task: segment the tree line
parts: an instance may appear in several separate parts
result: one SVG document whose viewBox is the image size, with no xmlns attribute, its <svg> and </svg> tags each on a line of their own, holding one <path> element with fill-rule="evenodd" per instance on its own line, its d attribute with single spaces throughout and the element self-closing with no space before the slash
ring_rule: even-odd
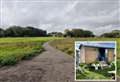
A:
<svg viewBox="0 0 120 82">
<path fill-rule="evenodd" d="M 64 36 L 67 37 L 94 37 L 95 36 L 92 31 L 80 29 L 70 29 L 72 30 L 66 29 L 64 32 Z"/>
<path fill-rule="evenodd" d="M 42 36 L 43 37 L 47 35 L 47 32 L 44 30 L 43 30 L 29 26 L 25 27 L 17 26 L 12 26 L 10 27 L 5 30 L 4 30 L 0 28 L 0 37 L 37 37 Z"/>
<path fill-rule="evenodd" d="M 10 26 L 9 28 L 5 29 L 0 28 L 0 37 L 46 37 L 47 35 L 47 37 L 51 36 L 58 37 L 95 37 L 94 33 L 93 32 L 89 30 L 77 29 L 66 29 L 65 28 L 64 33 L 60 32 L 53 32 L 47 33 L 47 31 L 45 30 L 40 29 L 30 26 L 25 27 L 17 26 Z M 120 37 L 120 30 L 113 30 L 113 31 L 106 33 L 101 34 L 100 37 L 107 37 L 116 38 Z"/>
<path fill-rule="evenodd" d="M 113 30 L 113 31 L 105 33 L 102 34 L 101 37 L 109 37 L 116 38 L 120 38 L 120 30 Z"/>
</svg>

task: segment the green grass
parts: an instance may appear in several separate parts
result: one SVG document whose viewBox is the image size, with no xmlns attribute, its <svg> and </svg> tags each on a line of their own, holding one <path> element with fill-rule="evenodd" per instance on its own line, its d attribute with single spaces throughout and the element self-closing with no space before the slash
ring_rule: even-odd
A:
<svg viewBox="0 0 120 82">
<path fill-rule="evenodd" d="M 96 69 L 89 64 L 81 63 L 80 66 L 81 68 L 81 72 L 80 70 L 76 70 L 76 79 L 79 80 L 112 80 L 113 75 L 112 77 L 112 75 L 108 73 L 108 71 L 112 71 L 116 69 L 115 68 L 113 64 L 111 68 L 107 67 L 103 69 L 98 68 L 100 69 L 98 70 L 94 70 Z"/>
<path fill-rule="evenodd" d="M 108 77 L 107 77 L 101 74 L 87 70 L 86 71 L 84 74 L 78 73 L 76 75 L 76 79 L 79 80 L 79 79 L 82 80 L 86 80 L 84 79 L 89 80 L 89 79 L 92 80 L 100 80 L 98 79 L 105 80 L 110 80 L 112 78 Z"/>
<path fill-rule="evenodd" d="M 50 40 L 58 40 L 63 38 L 55 37 L 29 37 L 21 38 L 23 37 L 19 38 L 0 38 L 0 44 L 3 43 L 1 44 L 6 43 L 12 43 L 25 42 L 44 42 Z"/>
<path fill-rule="evenodd" d="M 69 55 L 73 56 L 74 58 L 74 45 L 75 41 L 116 41 L 117 43 L 117 61 L 118 59 L 117 65 L 117 69 L 118 71 L 117 72 L 120 77 L 120 38 L 67 38 L 63 40 L 56 40 L 50 44 L 52 45 L 52 46 L 68 54 Z"/>
<path fill-rule="evenodd" d="M 35 37 L 29 38 L 30 37 L 26 38 L 0 38 L 0 66 L 9 65 L 13 65 L 17 63 L 19 61 L 24 59 L 28 59 L 32 57 L 37 55 L 44 50 L 42 46 L 43 43 L 50 40 L 60 39 L 62 38 L 47 37 Z"/>
<path fill-rule="evenodd" d="M 117 62 L 117 69 L 118 67 L 117 72 L 120 77 L 120 59 L 118 59 Z"/>
</svg>

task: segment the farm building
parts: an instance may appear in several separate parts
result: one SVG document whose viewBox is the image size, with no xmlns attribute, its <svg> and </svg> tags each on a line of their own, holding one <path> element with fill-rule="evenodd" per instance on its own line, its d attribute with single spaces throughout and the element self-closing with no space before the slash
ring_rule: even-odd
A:
<svg viewBox="0 0 120 82">
<path fill-rule="evenodd" d="M 78 49 L 76 51 L 76 56 L 77 62 L 82 63 L 88 63 L 86 64 L 92 63 L 96 61 L 100 61 L 111 62 L 114 60 L 115 60 L 115 43 L 83 43 L 85 44 L 80 44 Z"/>
</svg>

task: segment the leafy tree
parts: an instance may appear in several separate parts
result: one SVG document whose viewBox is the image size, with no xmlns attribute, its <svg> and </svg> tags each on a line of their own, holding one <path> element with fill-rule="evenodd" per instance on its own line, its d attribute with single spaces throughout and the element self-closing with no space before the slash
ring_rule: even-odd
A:
<svg viewBox="0 0 120 82">
<path fill-rule="evenodd" d="M 27 28 L 26 26 L 25 34 L 27 32 L 26 36 L 27 35 L 32 36 L 46 36 L 47 34 L 47 32 L 43 30 L 29 26 Z"/>
<path fill-rule="evenodd" d="M 72 29 L 71 31 L 74 37 L 84 37 L 84 31 L 81 29 Z"/>
<path fill-rule="evenodd" d="M 23 36 L 23 31 L 24 29 L 22 27 L 18 26 L 13 26 L 9 27 L 9 28 L 5 30 L 5 36 L 12 37 L 18 37 Z"/>
<path fill-rule="evenodd" d="M 13 26 L 9 27 L 9 28 L 5 30 L 5 36 L 10 37 L 33 37 L 42 36 L 46 36 L 47 34 L 47 32 L 43 30 L 39 29 L 29 26 L 25 27 L 17 26 Z"/>
<path fill-rule="evenodd" d="M 62 37 L 63 35 L 63 33 L 59 32 L 52 32 L 47 34 L 49 35 L 47 36 L 51 36 Z"/>
<path fill-rule="evenodd" d="M 106 33 L 104 33 L 100 36 L 103 37 L 109 37 L 116 38 L 120 38 L 120 30 L 113 30 L 113 31 Z"/>
<path fill-rule="evenodd" d="M 64 34 L 65 37 L 72 37 L 73 36 L 72 32 L 68 29 L 65 29 Z"/>
<path fill-rule="evenodd" d="M 4 31 L 1 27 L 0 30 L 0 37 L 4 37 Z"/>
<path fill-rule="evenodd" d="M 86 30 L 84 32 L 84 37 L 94 37 L 95 35 L 94 36 L 93 32 Z"/>
<path fill-rule="evenodd" d="M 65 30 L 65 34 L 66 36 L 75 37 L 93 37 L 94 36 L 93 32 L 89 31 L 90 30 L 77 29 L 73 29 L 71 30 L 67 29 Z"/>
</svg>

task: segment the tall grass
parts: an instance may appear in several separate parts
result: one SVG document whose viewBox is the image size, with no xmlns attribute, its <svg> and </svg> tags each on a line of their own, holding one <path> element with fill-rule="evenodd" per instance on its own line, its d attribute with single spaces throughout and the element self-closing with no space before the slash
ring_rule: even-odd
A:
<svg viewBox="0 0 120 82">
<path fill-rule="evenodd" d="M 27 59 L 39 54 L 41 52 L 44 50 L 42 46 L 43 43 L 50 40 L 61 39 L 61 38 L 46 37 L 42 37 L 38 38 L 40 37 L 37 37 L 33 38 L 0 38 L 0 64 L 1 66 L 8 65 L 13 65 L 17 63 L 19 61 L 23 59 Z"/>
<path fill-rule="evenodd" d="M 74 45 L 75 41 L 116 41 L 117 43 L 117 61 L 118 59 L 117 64 L 117 68 L 118 72 L 117 72 L 120 77 L 120 38 L 67 38 L 63 40 L 55 40 L 55 41 L 51 43 L 51 45 L 60 50 L 68 54 L 69 55 L 73 56 L 74 58 Z"/>
<path fill-rule="evenodd" d="M 12 43 L 25 42 L 44 42 L 49 40 L 62 39 L 64 38 L 54 37 L 26 37 L 22 38 L 24 37 L 20 37 L 18 38 L 0 38 L 0 44 L 3 43 L 1 44 L 6 43 Z"/>
</svg>

